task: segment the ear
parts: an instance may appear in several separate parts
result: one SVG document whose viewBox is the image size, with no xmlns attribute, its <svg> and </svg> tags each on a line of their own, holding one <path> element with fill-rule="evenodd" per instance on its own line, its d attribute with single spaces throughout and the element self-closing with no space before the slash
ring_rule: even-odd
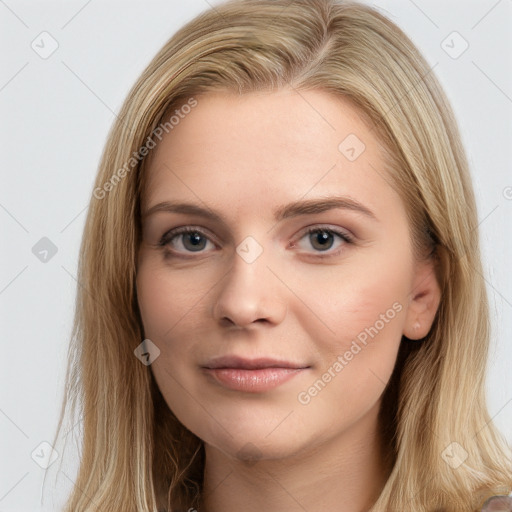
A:
<svg viewBox="0 0 512 512">
<path fill-rule="evenodd" d="M 409 295 L 409 300 L 403 332 L 406 337 L 412 340 L 416 340 L 424 338 L 430 330 L 440 303 L 441 295 L 441 291 L 436 274 L 435 264 L 433 258 L 429 260 L 417 263 L 414 272 L 412 289 Z"/>
</svg>

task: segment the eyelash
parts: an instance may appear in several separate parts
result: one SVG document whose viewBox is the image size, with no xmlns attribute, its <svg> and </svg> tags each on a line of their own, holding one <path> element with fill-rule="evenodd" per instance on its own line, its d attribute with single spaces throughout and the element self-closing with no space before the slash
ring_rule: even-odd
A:
<svg viewBox="0 0 512 512">
<path fill-rule="evenodd" d="M 338 256 L 343 249 L 343 245 L 348 244 L 353 244 L 353 238 L 344 232 L 330 227 L 314 226 L 308 228 L 302 233 L 298 239 L 299 241 L 307 235 L 314 233 L 326 232 L 327 233 L 336 235 L 340 237 L 344 243 L 339 249 L 332 253 L 320 254 L 324 251 L 321 251 L 313 257 L 320 259 L 323 259 Z M 174 229 L 164 234 L 157 245 L 160 247 L 165 249 L 176 236 L 184 234 L 198 234 L 213 242 L 209 237 L 202 229 L 191 226 Z M 183 256 L 182 253 L 170 250 L 171 255 L 180 255 L 177 257 L 188 258 L 193 258 L 193 256 Z M 293 242 L 289 247 L 295 247 L 297 243 Z M 202 251 L 198 251 L 199 254 Z"/>
</svg>

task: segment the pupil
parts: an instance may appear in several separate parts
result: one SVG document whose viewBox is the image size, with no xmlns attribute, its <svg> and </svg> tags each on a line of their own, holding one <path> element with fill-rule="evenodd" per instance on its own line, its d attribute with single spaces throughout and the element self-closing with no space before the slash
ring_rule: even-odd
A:
<svg viewBox="0 0 512 512">
<path fill-rule="evenodd" d="M 196 232 L 188 234 L 187 234 L 184 239 L 184 243 L 185 247 L 190 248 L 192 248 L 192 250 L 198 250 L 204 248 L 205 243 L 205 239 L 203 239 L 202 235 Z M 187 247 L 187 242 L 191 242 L 191 246 Z"/>
<path fill-rule="evenodd" d="M 319 242 L 320 243 L 319 247 L 315 248 L 319 248 L 323 250 L 328 249 L 332 246 L 332 234 L 326 231 L 320 231 L 313 235 L 314 236 L 313 241 L 313 246 L 315 247 L 315 242 Z M 330 240 L 330 243 L 326 243 L 324 242 L 329 242 Z"/>
</svg>

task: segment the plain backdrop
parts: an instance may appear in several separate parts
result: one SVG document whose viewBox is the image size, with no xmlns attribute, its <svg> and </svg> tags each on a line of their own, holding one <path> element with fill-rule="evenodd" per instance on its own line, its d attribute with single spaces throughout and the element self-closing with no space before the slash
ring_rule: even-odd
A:
<svg viewBox="0 0 512 512">
<path fill-rule="evenodd" d="M 2 242 L 0 273 L 0 298 L 2 337 L 0 412 L 1 445 L 0 464 L 0 512 L 58 510 L 57 504 L 45 499 L 54 481 L 46 482 L 44 505 L 41 500 L 44 470 L 38 462 L 51 452 L 46 444 L 53 439 L 62 398 L 68 346 L 74 305 L 79 244 L 99 158 L 110 127 L 128 91 L 151 58 L 183 23 L 219 2 L 202 0 L 174 1 L 108 1 L 90 0 L 64 2 L 0 0 L 0 45 L 3 54 L 0 69 L 0 117 L 2 153 L 0 203 Z M 470 162 L 478 205 L 485 273 L 491 304 L 493 335 L 488 367 L 487 390 L 490 415 L 507 438 L 512 443 L 512 279 L 509 267 L 512 256 L 511 234 L 512 206 L 511 138 L 512 96 L 511 46 L 512 0 L 414 0 L 381 0 L 372 3 L 405 30 L 427 58 L 453 104 Z M 57 490 L 62 496 L 71 489 L 75 467 L 68 463 Z"/>
</svg>

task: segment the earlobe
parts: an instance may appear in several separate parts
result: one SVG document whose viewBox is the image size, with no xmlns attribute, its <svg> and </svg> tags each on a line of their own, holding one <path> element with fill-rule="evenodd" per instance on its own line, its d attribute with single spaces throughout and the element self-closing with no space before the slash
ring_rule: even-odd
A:
<svg viewBox="0 0 512 512">
<path fill-rule="evenodd" d="M 426 263 L 418 264 L 414 279 L 403 332 L 404 336 L 412 340 L 422 339 L 429 333 L 441 300 L 441 290 L 437 278 L 433 260 Z"/>
</svg>

